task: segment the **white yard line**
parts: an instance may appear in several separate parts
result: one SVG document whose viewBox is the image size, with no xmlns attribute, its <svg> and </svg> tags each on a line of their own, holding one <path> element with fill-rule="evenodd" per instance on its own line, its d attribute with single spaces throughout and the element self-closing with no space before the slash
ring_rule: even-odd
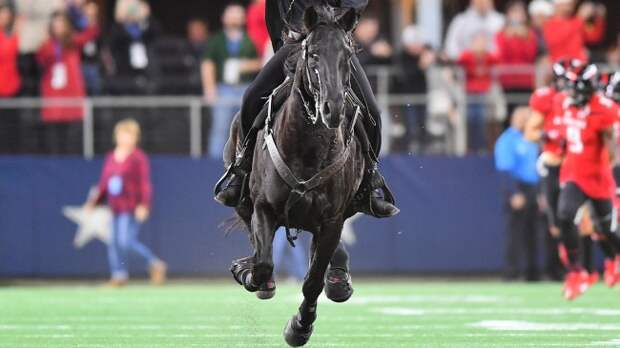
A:
<svg viewBox="0 0 620 348">
<path fill-rule="evenodd" d="M 620 324 L 583 323 L 544 323 L 524 321 L 500 320 L 485 320 L 476 323 L 470 324 L 468 326 L 477 328 L 481 328 L 496 331 L 577 331 L 581 330 L 604 331 L 620 331 Z"/>
</svg>

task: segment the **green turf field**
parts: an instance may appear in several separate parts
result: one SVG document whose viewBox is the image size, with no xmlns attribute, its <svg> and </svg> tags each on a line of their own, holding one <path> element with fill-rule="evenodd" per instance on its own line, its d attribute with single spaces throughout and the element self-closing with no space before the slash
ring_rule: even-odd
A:
<svg viewBox="0 0 620 348">
<path fill-rule="evenodd" d="M 620 347 L 620 292 L 597 286 L 576 302 L 569 304 L 560 298 L 560 284 L 525 285 L 484 282 L 475 283 L 405 282 L 357 282 L 355 296 L 347 304 L 333 304 L 322 299 L 319 309 L 319 319 L 308 347 L 450 347 Z M 226 282 L 214 284 L 171 285 L 163 288 L 131 286 L 120 291 L 95 287 L 0 287 L 0 348 L 76 348 L 243 347 L 284 347 L 281 331 L 299 304 L 298 287 L 280 286 L 276 298 L 263 303 L 240 288 Z"/>
</svg>

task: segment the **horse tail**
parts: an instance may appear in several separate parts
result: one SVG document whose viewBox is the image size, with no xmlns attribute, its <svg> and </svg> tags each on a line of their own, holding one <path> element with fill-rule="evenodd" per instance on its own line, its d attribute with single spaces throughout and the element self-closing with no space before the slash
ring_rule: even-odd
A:
<svg viewBox="0 0 620 348">
<path fill-rule="evenodd" d="M 227 236 L 235 231 L 241 231 L 249 233 L 246 225 L 243 220 L 238 214 L 234 214 L 234 215 L 224 220 L 218 227 L 224 230 L 225 235 Z"/>
</svg>

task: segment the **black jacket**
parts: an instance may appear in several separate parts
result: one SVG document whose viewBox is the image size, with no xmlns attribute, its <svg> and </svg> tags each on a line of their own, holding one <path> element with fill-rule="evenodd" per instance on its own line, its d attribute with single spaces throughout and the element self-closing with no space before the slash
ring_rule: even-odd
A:
<svg viewBox="0 0 620 348">
<path fill-rule="evenodd" d="M 283 45 L 282 34 L 286 27 L 298 32 L 303 32 L 303 16 L 306 9 L 312 6 L 328 5 L 347 9 L 353 7 L 360 15 L 368 4 L 368 0 L 267 0 L 266 5 L 266 21 L 269 33 L 275 50 L 277 50 Z"/>
</svg>

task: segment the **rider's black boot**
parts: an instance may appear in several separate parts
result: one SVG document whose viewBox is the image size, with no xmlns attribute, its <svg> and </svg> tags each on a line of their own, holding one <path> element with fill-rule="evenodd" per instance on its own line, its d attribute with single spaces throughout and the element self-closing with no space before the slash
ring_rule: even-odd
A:
<svg viewBox="0 0 620 348">
<path fill-rule="evenodd" d="M 218 202 L 226 206 L 231 207 L 236 207 L 240 201 L 244 179 L 241 175 L 233 174 L 227 186 L 223 190 L 216 194 L 215 199 Z"/>
<path fill-rule="evenodd" d="M 248 179 L 251 168 L 251 158 L 249 154 L 253 153 L 254 141 L 248 141 L 243 148 L 237 155 L 235 161 L 229 168 L 223 176 L 218 182 L 215 187 L 215 200 L 223 205 L 234 208 L 239 206 L 244 194 L 248 189 Z"/>
<path fill-rule="evenodd" d="M 397 215 L 401 210 L 395 206 L 395 202 L 392 194 L 384 180 L 383 176 L 379 173 L 376 162 L 374 163 L 367 171 L 361 187 L 356 197 L 357 203 L 357 209 L 359 212 L 379 218 L 387 218 Z"/>
</svg>

